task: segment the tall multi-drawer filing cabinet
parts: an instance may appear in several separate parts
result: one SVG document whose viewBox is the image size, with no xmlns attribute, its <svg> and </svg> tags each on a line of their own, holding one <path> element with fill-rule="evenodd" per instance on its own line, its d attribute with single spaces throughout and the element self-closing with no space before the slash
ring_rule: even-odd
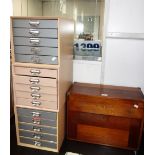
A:
<svg viewBox="0 0 155 155">
<path fill-rule="evenodd" d="M 65 120 L 65 103 L 66 93 L 70 86 L 72 82 L 72 59 L 74 31 L 74 22 L 68 19 L 48 17 L 11 17 L 11 42 L 12 64 L 13 85 L 14 101 L 14 106 L 16 126 L 17 141 L 18 145 L 45 150 L 51 151 L 58 152 L 62 144 L 64 138 L 65 130 L 64 132 Z"/>
</svg>

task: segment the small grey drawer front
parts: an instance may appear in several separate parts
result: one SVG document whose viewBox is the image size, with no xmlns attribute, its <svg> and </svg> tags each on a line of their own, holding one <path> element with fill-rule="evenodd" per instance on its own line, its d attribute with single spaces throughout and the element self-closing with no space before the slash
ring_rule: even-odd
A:
<svg viewBox="0 0 155 155">
<path fill-rule="evenodd" d="M 48 38 L 32 38 L 18 37 L 14 37 L 14 45 L 18 45 L 29 46 L 38 46 L 36 47 L 41 46 L 54 47 L 58 47 L 58 39 Z"/>
<path fill-rule="evenodd" d="M 54 120 L 56 121 L 57 117 L 57 113 L 55 112 L 51 112 L 40 110 L 33 109 L 23 108 L 17 108 L 17 112 L 19 116 L 30 116 L 28 117 L 36 116 L 36 115 L 41 118 L 45 119 Z"/>
<path fill-rule="evenodd" d="M 57 134 L 56 127 L 48 127 L 38 126 L 34 125 L 26 124 L 19 123 L 19 129 L 30 131 L 33 131 L 39 133 L 45 133 L 52 134 L 56 135 Z"/>
<path fill-rule="evenodd" d="M 23 37 L 21 36 L 28 37 L 42 37 L 47 38 L 45 37 L 50 38 L 58 38 L 58 34 L 57 29 L 36 29 L 32 28 L 34 29 L 19 28 L 14 28 L 13 31 L 14 36 L 19 36 Z"/>
<path fill-rule="evenodd" d="M 44 64 L 51 64 L 55 65 L 58 64 L 58 57 L 54 56 L 46 56 L 32 55 L 27 55 L 19 54 L 15 54 L 15 60 L 16 62 L 29 63 Z"/>
<path fill-rule="evenodd" d="M 42 134 L 33 132 L 25 131 L 19 131 L 19 136 L 26 137 L 38 140 L 43 140 L 56 142 L 57 140 L 57 139 L 56 135 Z"/>
<path fill-rule="evenodd" d="M 45 55 L 54 56 L 58 56 L 58 48 L 44 47 L 37 47 L 23 46 L 15 46 L 15 54 L 26 54 L 35 55 L 33 54 L 40 55 Z"/>
<path fill-rule="evenodd" d="M 56 120 L 50 120 L 44 119 L 40 119 L 40 117 L 30 117 L 18 116 L 18 121 L 21 122 L 29 123 L 37 125 L 41 125 L 50 126 L 56 127 Z"/>
<path fill-rule="evenodd" d="M 48 142 L 35 140 L 26 138 L 20 137 L 20 142 L 23 143 L 34 145 L 40 147 L 47 147 L 52 149 L 52 148 L 56 149 L 57 148 L 57 144 L 53 142 L 48 141 L 50 142 Z"/>
<path fill-rule="evenodd" d="M 39 20 L 35 19 L 13 19 L 13 27 L 17 27 L 21 28 L 19 27 L 28 28 L 58 28 L 58 20 L 54 20 L 52 19 L 53 20 L 48 19 L 50 20 L 44 20 L 46 19 L 42 20 L 38 19 Z"/>
</svg>

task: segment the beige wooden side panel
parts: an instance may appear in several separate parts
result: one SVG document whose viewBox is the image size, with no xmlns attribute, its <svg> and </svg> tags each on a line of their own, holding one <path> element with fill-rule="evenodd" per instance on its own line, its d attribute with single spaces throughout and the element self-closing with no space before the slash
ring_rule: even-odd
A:
<svg viewBox="0 0 155 155">
<path fill-rule="evenodd" d="M 72 84 L 73 68 L 73 60 L 72 62 L 73 54 L 73 49 L 74 31 L 74 22 L 71 20 L 59 19 L 59 36 L 60 40 L 59 44 L 60 50 L 60 67 L 58 73 L 58 91 L 59 97 L 58 101 L 59 105 L 59 110 L 58 129 L 58 133 L 59 137 L 58 142 L 58 148 L 59 150 L 61 146 L 64 138 L 64 133 L 65 133 L 64 129 L 65 121 L 65 114 L 64 116 L 65 111 L 66 93 L 71 85 Z"/>
</svg>

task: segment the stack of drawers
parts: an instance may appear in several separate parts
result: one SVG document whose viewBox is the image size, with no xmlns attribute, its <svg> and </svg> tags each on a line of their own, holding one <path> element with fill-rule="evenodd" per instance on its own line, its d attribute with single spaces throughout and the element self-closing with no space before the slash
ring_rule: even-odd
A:
<svg viewBox="0 0 155 155">
<path fill-rule="evenodd" d="M 12 63 L 13 84 L 14 100 L 15 104 L 14 108 L 15 112 L 16 125 L 17 141 L 18 145 L 30 147 L 45 150 L 58 152 L 62 144 L 64 138 L 65 104 L 65 95 L 71 84 L 72 80 L 72 58 L 73 36 L 73 28 L 74 26 L 72 20 L 66 20 L 58 18 L 40 18 L 28 17 L 24 18 L 16 17 L 11 17 L 11 24 L 12 29 L 11 38 L 12 57 L 13 59 Z M 65 29 L 62 27 L 68 27 L 69 25 L 70 29 Z"/>
</svg>

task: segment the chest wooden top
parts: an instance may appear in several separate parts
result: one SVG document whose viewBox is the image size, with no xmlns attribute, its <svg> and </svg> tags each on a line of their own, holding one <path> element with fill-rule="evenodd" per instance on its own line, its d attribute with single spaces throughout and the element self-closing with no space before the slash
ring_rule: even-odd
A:
<svg viewBox="0 0 155 155">
<path fill-rule="evenodd" d="M 126 87 L 120 86 L 102 85 L 93 84 L 79 83 L 74 83 L 70 90 L 70 94 L 79 95 L 91 96 L 98 97 L 107 98 L 120 99 L 124 99 L 133 100 L 142 101 L 144 100 L 144 96 L 140 88 Z"/>
</svg>

